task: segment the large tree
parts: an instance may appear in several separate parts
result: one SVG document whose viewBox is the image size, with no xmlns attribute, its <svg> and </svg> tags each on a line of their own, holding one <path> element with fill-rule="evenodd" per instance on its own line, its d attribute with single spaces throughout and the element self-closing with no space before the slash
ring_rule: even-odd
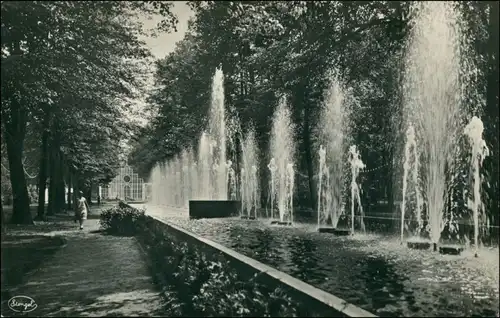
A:
<svg viewBox="0 0 500 318">
<path fill-rule="evenodd" d="M 5 135 L 14 202 L 12 219 L 13 223 L 32 223 L 22 160 L 27 126 L 30 120 L 38 121 L 44 131 L 51 130 L 52 153 L 59 159 L 62 155 L 57 149 L 63 144 L 64 124 L 75 127 L 89 124 L 82 118 L 89 115 L 76 111 L 81 105 L 80 100 L 92 101 L 92 107 L 86 108 L 88 112 L 95 114 L 103 113 L 109 116 L 125 97 L 134 97 L 133 87 L 140 86 L 140 70 L 137 60 L 147 58 L 150 54 L 138 37 L 143 30 L 137 20 L 137 14 L 161 13 L 165 17 L 159 25 L 164 31 L 175 25 L 176 19 L 170 12 L 171 4 L 155 1 L 122 2 L 118 1 L 60 1 L 54 2 L 33 1 L 29 2 L 2 2 L 2 124 Z M 45 135 L 42 139 L 42 155 L 47 156 L 47 144 L 49 136 Z M 77 151 L 83 151 L 75 157 L 80 158 L 85 157 L 85 152 L 81 146 Z M 96 115 L 94 124 L 103 119 Z M 40 173 L 41 179 L 48 174 Z M 70 134 L 77 134 L 74 129 Z M 41 169 L 45 168 L 42 161 Z"/>
</svg>

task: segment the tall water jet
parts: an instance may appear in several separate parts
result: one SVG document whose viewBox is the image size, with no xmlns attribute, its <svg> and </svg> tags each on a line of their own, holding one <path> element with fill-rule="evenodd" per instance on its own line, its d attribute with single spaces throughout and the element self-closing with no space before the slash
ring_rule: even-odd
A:
<svg viewBox="0 0 500 318">
<path fill-rule="evenodd" d="M 479 231 L 480 213 L 485 212 L 479 209 L 482 209 L 480 188 L 482 181 L 480 175 L 480 168 L 485 157 L 489 155 L 489 150 L 486 143 L 482 137 L 484 128 L 482 121 L 478 117 L 474 116 L 471 120 L 469 124 L 465 127 L 464 132 L 471 146 L 471 171 L 474 177 L 473 184 L 473 197 L 472 202 L 469 202 L 468 206 L 472 209 L 474 225 L 474 238 L 475 256 L 478 257 L 479 237 Z M 483 219 L 486 216 L 482 215 Z"/>
<path fill-rule="evenodd" d="M 294 194 L 295 176 L 294 164 L 292 163 L 288 163 L 286 168 L 287 184 L 286 190 L 287 198 L 286 211 L 289 211 L 289 220 L 292 224 L 293 222 L 293 198 Z"/>
<path fill-rule="evenodd" d="M 241 126 L 240 121 L 237 114 L 235 110 L 232 110 L 228 116 L 227 121 L 226 129 L 227 141 L 226 157 L 233 163 L 232 169 L 236 172 L 240 167 L 238 166 L 239 162 L 238 154 L 240 149 L 238 148 L 241 143 L 243 139 Z"/>
<path fill-rule="evenodd" d="M 361 170 L 365 168 L 365 166 L 361 159 L 360 154 L 356 146 L 352 145 L 349 149 L 349 161 L 351 168 L 351 234 L 354 234 L 355 216 L 355 203 L 357 202 L 360 213 L 360 222 L 362 230 L 364 230 L 363 211 L 360 196 L 360 191 L 359 186 L 357 182 L 357 178 Z"/>
<path fill-rule="evenodd" d="M 274 217 L 275 202 L 276 188 L 276 176 L 277 166 L 274 158 L 271 158 L 271 159 L 267 167 L 269 171 L 270 175 L 270 183 L 269 190 L 271 215 L 271 219 L 275 218 Z"/>
<path fill-rule="evenodd" d="M 295 148 L 293 136 L 294 136 L 294 127 L 291 119 L 291 115 L 287 105 L 286 98 L 282 97 L 280 100 L 274 115 L 271 136 L 271 157 L 275 160 L 276 164 L 275 178 L 276 186 L 275 190 L 280 222 L 292 222 L 293 207 L 288 206 L 287 199 L 294 193 L 287 193 L 287 191 L 293 191 L 293 187 L 287 187 L 287 165 L 294 163 Z"/>
<path fill-rule="evenodd" d="M 251 170 L 251 176 L 250 181 L 252 185 L 251 189 L 252 193 L 253 206 L 254 210 L 254 215 L 256 219 L 258 215 L 259 204 L 260 200 L 259 192 L 260 194 L 259 187 L 259 182 L 258 169 L 256 165 L 252 165 Z"/>
<path fill-rule="evenodd" d="M 228 160 L 226 165 L 227 177 L 227 183 L 229 188 L 229 192 L 230 200 L 236 200 L 237 198 L 237 188 L 236 175 L 234 170 L 232 161 Z"/>
<path fill-rule="evenodd" d="M 401 208 L 401 241 L 404 241 L 405 220 L 406 199 L 407 195 L 408 175 L 411 172 L 413 186 L 414 186 L 416 201 L 416 210 L 415 216 L 417 223 L 416 235 L 418 236 L 423 227 L 422 208 L 422 198 L 420 190 L 419 179 L 418 175 L 420 166 L 419 159 L 419 154 L 417 149 L 417 145 L 414 127 L 410 125 L 407 130 L 406 136 L 407 140 L 405 145 L 405 149 L 403 169 L 403 188 Z M 410 163 L 413 157 L 413 164 Z"/>
<path fill-rule="evenodd" d="M 197 164 L 195 160 L 194 153 L 193 149 L 190 147 L 187 153 L 188 169 L 188 173 L 187 177 L 189 181 L 190 187 L 189 195 L 187 199 L 188 201 L 188 206 L 189 204 L 189 200 L 193 200 L 197 199 L 198 193 L 198 185 Z"/>
<path fill-rule="evenodd" d="M 211 195 L 211 179 L 212 151 L 212 146 L 209 138 L 207 134 L 203 133 L 200 139 L 198 157 L 198 180 L 200 184 L 198 198 L 202 200 L 208 200 L 212 199 Z"/>
<path fill-rule="evenodd" d="M 216 170 L 214 178 L 214 199 L 221 200 L 227 200 L 227 196 L 228 186 L 226 180 L 226 142 L 227 138 L 226 133 L 226 120 L 224 98 L 224 77 L 222 69 L 217 68 L 213 77 L 211 103 L 209 122 L 209 132 L 210 138 L 214 141 L 213 148 L 213 163 L 216 164 L 219 169 Z"/>
<path fill-rule="evenodd" d="M 240 131 L 236 116 L 226 127 L 226 112 L 224 102 L 224 76 L 221 69 L 216 69 L 213 78 L 208 128 L 200 137 L 197 154 L 198 158 L 195 160 L 193 151 L 185 149 L 174 157 L 154 168 L 151 175 L 154 202 L 171 206 L 189 208 L 189 217 L 198 218 L 226 217 L 235 214 L 239 209 L 236 202 L 237 196 L 237 180 L 232 161 L 227 159 L 227 143 L 229 147 L 229 152 L 236 156 L 237 151 L 235 150 L 236 140 L 231 134 Z M 227 200 L 230 193 L 232 200 Z M 203 201 L 212 201 L 218 201 L 208 203 Z M 254 205 L 255 199 L 251 199 Z"/>
<path fill-rule="evenodd" d="M 157 205 L 161 204 L 160 203 L 160 193 L 162 193 L 163 192 L 161 179 L 161 173 L 159 165 L 155 165 L 153 169 L 151 170 L 150 175 L 150 181 L 152 185 L 150 203 Z"/>
<path fill-rule="evenodd" d="M 422 153 L 421 175 L 424 181 L 423 190 L 426 200 L 426 210 L 430 235 L 431 239 L 436 247 L 446 223 L 444 218 L 445 198 L 448 192 L 446 181 L 447 170 L 452 170 L 452 148 L 457 136 L 461 102 L 460 65 L 460 37 L 457 11 L 453 7 L 453 2 L 438 2 L 425 1 L 414 3 L 416 15 L 410 35 L 409 45 L 407 51 L 404 79 L 404 105 L 408 122 L 413 122 L 420 143 L 418 147 Z"/>
<path fill-rule="evenodd" d="M 161 163 L 159 167 L 159 181 L 161 186 L 160 187 L 161 191 L 158 194 L 158 198 L 159 204 L 164 205 L 168 202 L 167 201 L 168 197 L 164 194 L 169 190 L 168 187 L 166 175 L 167 171 L 167 166 L 165 163 Z"/>
<path fill-rule="evenodd" d="M 187 208 L 188 207 L 189 197 L 190 199 L 192 193 L 191 190 L 191 183 L 189 169 L 190 168 L 189 155 L 187 149 L 184 149 L 181 154 L 182 175 L 183 205 L 183 206 Z"/>
<path fill-rule="evenodd" d="M 241 206 L 241 214 L 242 216 L 246 214 L 249 216 L 249 211 L 247 207 L 248 203 L 248 188 L 247 190 L 248 185 L 247 178 L 248 180 L 247 174 L 245 168 L 241 168 L 240 173 L 240 186 Z"/>
<path fill-rule="evenodd" d="M 172 172 L 171 166 L 172 166 L 171 162 L 166 162 L 165 166 L 165 170 L 163 175 L 163 179 L 165 186 L 166 191 L 165 195 L 165 199 L 166 199 L 164 203 L 166 205 L 172 205 L 173 199 L 172 177 L 173 177 L 171 172 Z"/>
<path fill-rule="evenodd" d="M 324 163 L 320 169 L 324 169 L 320 175 L 321 180 L 328 184 L 322 184 L 325 188 L 319 192 L 318 201 L 318 208 L 321 204 L 319 202 L 323 200 L 322 208 L 318 210 L 318 226 L 325 225 L 330 222 L 333 227 L 337 227 L 338 222 L 342 212 L 344 184 L 344 174 L 345 154 L 347 149 L 346 142 L 349 125 L 348 121 L 349 117 L 349 113 L 348 100 L 346 91 L 342 86 L 336 75 L 332 75 L 329 87 L 325 93 L 325 101 L 323 107 L 320 125 L 320 139 L 322 144 L 325 145 Z M 322 180 L 325 175 L 329 176 L 326 180 Z"/>
<path fill-rule="evenodd" d="M 239 186 L 242 190 L 242 204 L 248 210 L 247 213 L 249 217 L 251 212 L 253 211 L 255 217 L 257 217 L 259 185 L 258 184 L 258 170 L 257 168 L 259 164 L 257 155 L 258 155 L 257 145 L 253 128 L 250 128 L 241 144 L 242 162 L 242 171 L 244 170 L 245 174 L 241 179 L 242 184 Z"/>
<path fill-rule="evenodd" d="M 182 179 L 181 170 L 182 168 L 179 161 L 177 157 L 176 156 L 173 167 L 174 181 L 173 188 L 175 196 L 175 206 L 179 207 L 183 205 L 182 199 L 182 188 L 183 190 Z"/>
<path fill-rule="evenodd" d="M 180 158 L 179 159 L 179 178 L 180 190 L 179 188 L 180 195 L 179 206 L 182 207 L 187 208 L 188 206 L 188 198 L 190 195 L 188 191 L 189 191 L 190 184 L 189 183 L 186 177 L 187 177 L 188 173 L 188 166 L 184 165 L 184 161 L 182 157 Z"/>
<path fill-rule="evenodd" d="M 191 166 L 190 169 L 190 177 L 192 188 L 192 192 L 190 200 L 198 200 L 200 197 L 200 193 L 199 195 L 200 189 L 200 184 L 198 172 L 198 167 L 197 163 L 193 161 Z"/>
<path fill-rule="evenodd" d="M 323 145 L 320 145 L 319 156 L 319 162 L 318 185 L 318 202 L 317 207 L 318 219 L 317 217 L 318 225 L 318 229 L 321 225 L 321 220 L 323 215 L 326 214 L 324 205 L 322 205 L 322 201 L 327 201 L 323 199 L 327 194 L 329 189 L 324 189 L 323 181 L 323 177 L 326 176 L 326 150 Z"/>
</svg>

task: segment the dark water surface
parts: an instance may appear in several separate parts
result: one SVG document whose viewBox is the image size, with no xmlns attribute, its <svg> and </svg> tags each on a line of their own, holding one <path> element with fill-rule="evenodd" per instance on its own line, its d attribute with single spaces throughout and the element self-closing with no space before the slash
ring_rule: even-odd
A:
<svg viewBox="0 0 500 318">
<path fill-rule="evenodd" d="M 353 237 L 336 237 L 331 234 L 317 232 L 314 225 L 296 224 L 293 228 L 271 226 L 269 220 L 242 220 L 238 218 L 188 220 L 182 210 L 175 211 L 149 207 L 147 212 L 164 219 L 278 269 L 373 313 L 380 316 L 497 316 L 499 308 L 498 287 L 499 268 L 498 249 L 482 250 L 479 260 L 466 251 L 463 256 L 445 256 L 427 251 L 410 250 L 392 238 L 370 235 L 357 235 Z"/>
</svg>

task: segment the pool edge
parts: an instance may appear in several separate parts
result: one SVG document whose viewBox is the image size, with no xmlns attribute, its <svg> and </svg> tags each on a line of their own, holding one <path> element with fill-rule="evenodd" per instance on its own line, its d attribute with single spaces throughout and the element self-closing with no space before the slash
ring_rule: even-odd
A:
<svg viewBox="0 0 500 318">
<path fill-rule="evenodd" d="M 377 316 L 338 297 L 291 276 L 270 266 L 242 254 L 238 252 L 183 228 L 153 215 L 147 214 L 153 219 L 167 226 L 173 230 L 189 236 L 199 242 L 217 250 L 235 260 L 243 264 L 252 268 L 256 271 L 268 276 L 272 279 L 280 282 L 295 290 L 296 292 L 304 294 L 332 308 L 340 313 L 349 317 L 377 317 Z"/>
</svg>

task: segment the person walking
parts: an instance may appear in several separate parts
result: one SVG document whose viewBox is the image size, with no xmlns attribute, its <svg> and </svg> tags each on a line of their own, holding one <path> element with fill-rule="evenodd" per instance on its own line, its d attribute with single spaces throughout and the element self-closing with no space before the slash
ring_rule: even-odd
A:
<svg viewBox="0 0 500 318">
<path fill-rule="evenodd" d="M 87 216 L 90 210 L 86 199 L 83 195 L 83 191 L 79 191 L 78 194 L 77 207 L 76 211 L 75 216 L 78 221 L 80 226 L 80 230 L 83 230 L 83 226 L 84 222 L 87 218 Z"/>
</svg>

